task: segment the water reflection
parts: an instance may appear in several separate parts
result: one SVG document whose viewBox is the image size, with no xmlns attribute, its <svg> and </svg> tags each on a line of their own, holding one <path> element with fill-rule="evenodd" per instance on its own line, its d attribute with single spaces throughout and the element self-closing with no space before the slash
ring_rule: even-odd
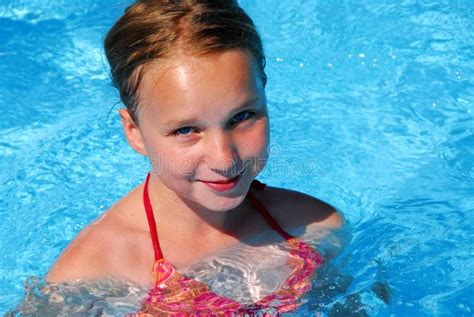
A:
<svg viewBox="0 0 474 317">
<path fill-rule="evenodd" d="M 243 303 L 255 302 L 276 290 L 293 271 L 287 246 L 275 232 L 268 232 L 250 240 L 201 260 L 193 266 L 183 269 L 180 273 L 197 279 L 209 285 L 212 290 L 220 295 L 235 299 Z M 139 310 L 148 290 L 127 282 L 115 280 L 106 280 L 91 282 L 63 283 L 46 283 L 42 278 L 30 277 L 25 283 L 25 293 L 23 302 L 5 316 L 67 316 L 76 315 L 109 316 L 120 316 Z M 341 267 L 333 268 L 331 262 L 340 252 L 347 239 L 347 233 L 330 233 L 323 231 L 304 232 L 302 239 L 316 248 L 325 257 L 325 265 L 319 269 L 314 277 L 313 290 L 301 302 L 308 305 L 302 309 L 321 310 L 320 303 L 332 303 L 345 291 L 352 280 L 346 276 L 339 277 Z M 307 302 L 310 297 L 318 298 L 316 301 Z"/>
</svg>

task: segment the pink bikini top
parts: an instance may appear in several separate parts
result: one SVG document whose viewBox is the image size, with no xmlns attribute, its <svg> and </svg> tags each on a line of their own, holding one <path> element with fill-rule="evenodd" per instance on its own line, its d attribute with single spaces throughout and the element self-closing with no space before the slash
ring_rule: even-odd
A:
<svg viewBox="0 0 474 317">
<path fill-rule="evenodd" d="M 188 316 L 192 315 L 207 316 L 233 316 L 254 315 L 266 310 L 265 316 L 273 315 L 274 316 L 284 312 L 294 311 L 301 304 L 299 300 L 310 288 L 311 284 L 310 278 L 315 269 L 321 265 L 322 258 L 316 251 L 307 244 L 290 235 L 281 228 L 265 208 L 249 190 L 248 197 L 259 212 L 270 226 L 286 240 L 290 249 L 290 253 L 295 259 L 297 263 L 296 268 L 277 290 L 252 304 L 242 304 L 230 298 L 220 296 L 211 291 L 207 285 L 199 281 L 185 276 L 178 273 L 170 262 L 164 258 L 159 244 L 155 221 L 151 204 L 148 193 L 148 185 L 151 174 L 148 174 L 145 182 L 143 196 L 155 257 L 155 261 L 152 271 L 152 284 L 148 294 L 143 302 L 141 311 L 131 316 Z M 254 180 L 252 187 L 258 190 L 264 190 L 266 185 Z"/>
</svg>

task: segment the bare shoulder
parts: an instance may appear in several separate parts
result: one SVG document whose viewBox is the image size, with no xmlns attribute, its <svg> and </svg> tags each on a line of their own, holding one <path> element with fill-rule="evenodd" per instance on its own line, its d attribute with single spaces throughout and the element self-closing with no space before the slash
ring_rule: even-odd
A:
<svg viewBox="0 0 474 317">
<path fill-rule="evenodd" d="M 135 266 L 135 269 L 140 266 L 140 262 L 150 261 L 148 254 L 142 255 L 140 250 L 144 250 L 143 244 L 148 241 L 146 235 L 126 221 L 127 217 L 123 217 L 120 204 L 113 207 L 81 231 L 69 245 L 53 266 L 46 276 L 46 280 L 50 282 L 71 282 L 83 280 L 95 280 L 105 278 L 118 278 L 128 280 L 134 282 L 142 282 L 135 280 L 140 278 L 139 273 L 135 279 L 130 273 L 134 270 L 129 269 Z"/>
<path fill-rule="evenodd" d="M 56 282 L 73 281 L 99 278 L 103 276 L 103 272 L 106 272 L 108 266 L 110 250 L 117 249 L 117 243 L 121 242 L 116 240 L 112 246 L 114 228 L 109 222 L 107 218 L 107 214 L 104 215 L 82 230 L 68 246 L 53 266 L 46 278 L 49 282 Z"/>
<path fill-rule="evenodd" d="M 264 190 L 259 190 L 253 191 L 256 195 L 284 229 L 298 228 L 304 226 L 320 227 L 322 229 L 328 229 L 328 230 L 340 228 L 343 224 L 343 219 L 337 210 L 329 204 L 321 200 L 301 192 L 276 187 L 266 186 Z"/>
</svg>

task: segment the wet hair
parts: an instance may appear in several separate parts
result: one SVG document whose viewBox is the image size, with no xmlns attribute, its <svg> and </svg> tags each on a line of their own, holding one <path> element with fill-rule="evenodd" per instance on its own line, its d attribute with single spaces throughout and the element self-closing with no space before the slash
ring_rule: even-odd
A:
<svg viewBox="0 0 474 317">
<path fill-rule="evenodd" d="M 252 54 L 258 65 L 264 86 L 266 84 L 265 59 L 261 39 L 252 20 L 238 4 L 236 0 L 138 0 L 126 9 L 124 14 L 113 26 L 107 34 L 104 43 L 105 53 L 111 68 L 111 76 L 113 85 L 119 90 L 121 100 L 127 108 L 134 122 L 138 125 L 138 96 L 140 83 L 148 66 L 160 59 L 164 59 L 181 54 L 192 56 L 203 56 L 232 49 L 240 49 Z"/>
</svg>

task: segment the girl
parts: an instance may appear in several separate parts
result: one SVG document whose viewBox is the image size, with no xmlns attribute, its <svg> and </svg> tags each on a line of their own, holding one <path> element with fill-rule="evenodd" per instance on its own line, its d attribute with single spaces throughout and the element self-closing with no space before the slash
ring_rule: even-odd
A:
<svg viewBox="0 0 474 317">
<path fill-rule="evenodd" d="M 266 76 L 264 71 L 265 61 L 261 40 L 252 21 L 236 2 L 231 0 L 141 0 L 130 6 L 108 33 L 105 40 L 105 50 L 111 69 L 112 79 L 126 108 L 119 111 L 126 138 L 132 149 L 149 158 L 152 167 L 144 182 L 133 190 L 79 234 L 54 265 L 47 276 L 47 281 L 56 282 L 116 278 L 136 283 L 151 288 L 140 313 L 154 315 L 180 313 L 218 314 L 245 313 L 262 308 L 273 308 L 277 313 L 294 310 L 298 305 L 298 300 L 309 288 L 311 275 L 322 259 L 311 247 L 296 237 L 306 230 L 335 228 L 341 226 L 341 218 L 332 207 L 317 199 L 298 192 L 266 186 L 255 180 L 267 161 L 269 138 L 269 122 L 265 94 Z M 288 247 L 285 259 L 292 270 L 275 290 L 250 305 L 216 294 L 205 284 L 182 273 L 184 269 L 204 258 L 269 231 L 276 232 Z"/>
</svg>

